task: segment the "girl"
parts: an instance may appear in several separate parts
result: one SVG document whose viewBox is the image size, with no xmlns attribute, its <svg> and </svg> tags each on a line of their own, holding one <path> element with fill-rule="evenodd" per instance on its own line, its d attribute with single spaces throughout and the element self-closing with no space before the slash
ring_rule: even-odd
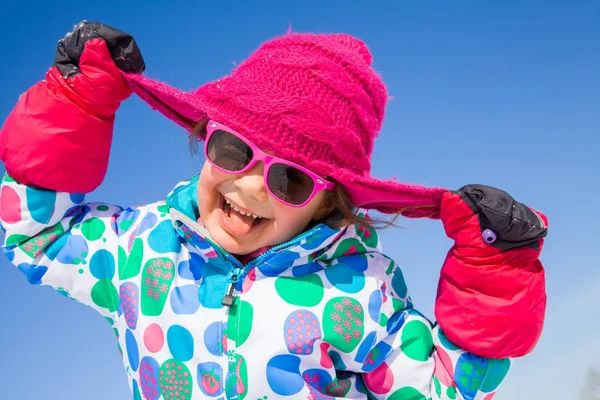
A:
<svg viewBox="0 0 600 400">
<path fill-rule="evenodd" d="M 471 184 L 456 192 L 377 180 L 369 175 L 373 141 L 382 124 L 387 94 L 379 76 L 370 68 L 371 56 L 365 44 L 348 35 L 290 34 L 265 43 L 229 76 L 187 94 L 139 75 L 146 68 L 133 37 L 99 23 L 82 23 L 59 43 L 56 59 L 46 78 L 23 95 L 0 131 L 0 155 L 8 170 L 2 182 L 0 209 L 4 252 L 32 284 L 50 285 L 62 294 L 95 308 L 114 328 L 135 399 L 332 399 L 490 399 L 510 368 L 510 358 L 530 353 L 540 336 L 545 310 L 544 273 L 538 258 L 546 231 L 546 218 L 494 188 Z M 84 203 L 84 195 L 99 186 L 106 171 L 115 111 L 132 91 L 192 134 L 192 141 L 203 141 L 206 161 L 199 175 L 176 186 L 165 201 L 128 209 L 102 203 Z M 455 242 L 442 269 L 435 312 L 438 323 L 434 325 L 414 308 L 399 266 L 383 254 L 373 222 L 357 208 L 415 217 L 441 218 L 447 233 Z"/>
</svg>

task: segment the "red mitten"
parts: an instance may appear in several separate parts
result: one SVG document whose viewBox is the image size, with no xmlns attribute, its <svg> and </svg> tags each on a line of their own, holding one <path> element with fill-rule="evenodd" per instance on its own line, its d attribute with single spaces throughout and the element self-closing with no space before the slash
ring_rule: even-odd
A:
<svg viewBox="0 0 600 400">
<path fill-rule="evenodd" d="M 490 358 L 522 357 L 533 349 L 542 333 L 546 304 L 544 268 L 538 258 L 547 232 L 547 220 L 545 216 L 516 201 L 506 192 L 484 185 L 468 185 L 455 192 L 449 192 L 444 195 L 441 206 L 441 218 L 448 237 L 454 240 L 455 244 L 449 252 L 442 269 L 435 308 L 435 316 L 444 333 L 453 343 L 474 354 Z"/>
<path fill-rule="evenodd" d="M 131 36 L 103 24 L 83 22 L 59 42 L 54 65 L 46 75 L 46 80 L 36 84 L 21 97 L 0 131 L 0 156 L 9 174 L 22 183 L 54 190 L 72 193 L 86 193 L 95 189 L 102 181 L 106 172 L 112 138 L 114 115 L 121 102 L 131 94 L 122 77 L 120 71 L 141 73 L 145 67 L 140 51 Z"/>
</svg>

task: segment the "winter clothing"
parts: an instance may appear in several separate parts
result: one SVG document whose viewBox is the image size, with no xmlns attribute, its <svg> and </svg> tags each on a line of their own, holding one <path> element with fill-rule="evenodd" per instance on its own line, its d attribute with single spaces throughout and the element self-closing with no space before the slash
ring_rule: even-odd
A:
<svg viewBox="0 0 600 400">
<path fill-rule="evenodd" d="M 471 186 L 439 196 L 439 208 L 446 232 L 455 241 L 442 270 L 435 313 L 440 326 L 431 323 L 413 308 L 400 268 L 383 253 L 375 231 L 352 226 L 336 231 L 321 224 L 290 241 L 270 249 L 244 265 L 213 243 L 197 221 L 197 177 L 176 187 L 165 202 L 127 209 L 105 204 L 84 204 L 84 196 L 74 193 L 92 190 L 104 177 L 116 107 L 129 93 L 104 42 L 90 34 L 83 45 L 65 47 L 84 50 L 51 70 L 48 80 L 35 86 L 22 97 L 0 132 L 0 153 L 8 171 L 0 190 L 0 213 L 4 252 L 32 284 L 46 284 L 102 313 L 116 331 L 135 399 L 267 398 L 426 399 L 490 399 L 511 365 L 507 357 L 522 356 L 531 350 L 541 333 L 545 304 L 543 268 L 537 259 L 546 233 L 547 220 L 502 192 L 489 187 Z M 410 193 L 412 201 L 427 193 L 401 186 L 390 186 L 396 206 L 399 192 Z M 159 88 L 156 99 L 175 91 L 143 79 L 135 81 L 147 88 Z M 483 243 L 481 232 L 494 229 L 497 242 Z M 177 94 L 177 98 L 196 104 L 192 95 Z M 77 28 L 84 32 L 90 27 L 84 23 Z M 360 179 L 361 186 L 373 178 Z M 136 93 L 148 94 L 137 86 Z"/>
<path fill-rule="evenodd" d="M 335 397 L 354 399 L 384 399 L 451 398 L 484 399 L 495 391 L 510 367 L 509 359 L 485 359 L 464 351 L 448 340 L 442 331 L 414 309 L 400 267 L 382 253 L 376 231 L 351 227 L 339 231 L 320 225 L 285 244 L 276 247 L 244 266 L 205 237 L 197 222 L 197 179 L 181 184 L 162 202 L 132 209 L 97 203 L 85 204 L 82 196 L 33 188 L 4 177 L 0 214 L 6 231 L 5 252 L 32 284 L 50 285 L 64 295 L 88 305 L 102 314 L 115 330 L 135 399 L 202 399 L 224 397 L 228 399 L 329 399 Z M 221 304 L 227 292 L 233 294 L 233 305 L 227 308 Z"/>
<path fill-rule="evenodd" d="M 145 67 L 142 57 L 132 37 L 117 30 L 97 23 L 81 23 L 69 34 L 59 42 L 54 65 L 46 75 L 46 79 L 27 91 L 19 100 L 15 108 L 4 123 L 0 137 L 0 157 L 11 176 L 23 183 L 73 193 L 88 193 L 98 187 L 104 178 L 108 164 L 114 121 L 114 115 L 119 106 L 131 93 L 121 77 L 122 71 L 133 72 L 142 72 Z"/>
</svg>

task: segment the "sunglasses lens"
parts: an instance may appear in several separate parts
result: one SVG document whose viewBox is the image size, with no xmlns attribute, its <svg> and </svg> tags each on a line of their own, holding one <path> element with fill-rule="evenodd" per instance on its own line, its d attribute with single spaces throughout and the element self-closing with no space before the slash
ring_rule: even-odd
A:
<svg viewBox="0 0 600 400">
<path fill-rule="evenodd" d="M 270 190 L 279 198 L 285 202 L 294 205 L 301 205 L 310 197 L 313 192 L 315 184 L 314 180 L 308 175 L 302 171 L 294 167 L 285 164 L 275 163 L 270 167 L 267 179 Z"/>
<path fill-rule="evenodd" d="M 250 163 L 253 157 L 253 151 L 245 142 L 236 136 L 223 130 L 215 130 L 206 145 L 207 149 L 206 153 L 211 162 L 217 166 L 225 170 L 235 172 L 242 170 Z"/>
</svg>

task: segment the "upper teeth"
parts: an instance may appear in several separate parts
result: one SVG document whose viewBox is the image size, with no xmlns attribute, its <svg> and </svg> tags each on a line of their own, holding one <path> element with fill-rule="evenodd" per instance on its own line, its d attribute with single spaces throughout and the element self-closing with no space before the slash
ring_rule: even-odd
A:
<svg viewBox="0 0 600 400">
<path fill-rule="evenodd" d="M 230 205 L 231 208 L 242 215 L 247 216 L 251 216 L 256 219 L 257 218 L 259 218 L 259 216 L 243 211 L 227 199 L 225 197 L 225 202 Z"/>
</svg>

